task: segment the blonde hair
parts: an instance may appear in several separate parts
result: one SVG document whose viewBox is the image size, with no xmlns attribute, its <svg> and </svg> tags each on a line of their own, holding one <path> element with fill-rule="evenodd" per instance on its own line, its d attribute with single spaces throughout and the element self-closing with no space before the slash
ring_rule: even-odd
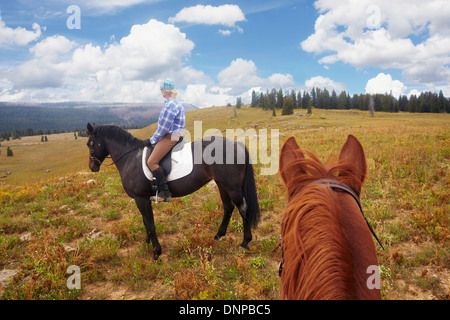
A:
<svg viewBox="0 0 450 320">
<path fill-rule="evenodd" d="M 168 94 L 169 96 L 170 94 L 170 98 L 175 99 L 176 99 L 177 95 L 178 95 L 178 91 L 174 90 L 176 89 L 167 90 L 169 89 L 165 89 L 161 90 L 161 91 L 163 95 L 164 96 Z"/>
</svg>

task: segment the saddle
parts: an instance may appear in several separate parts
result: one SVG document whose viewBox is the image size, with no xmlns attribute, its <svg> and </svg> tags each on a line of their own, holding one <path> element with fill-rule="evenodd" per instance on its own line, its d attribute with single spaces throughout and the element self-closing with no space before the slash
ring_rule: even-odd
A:
<svg viewBox="0 0 450 320">
<path fill-rule="evenodd" d="M 172 152 L 176 152 L 181 150 L 184 148 L 185 142 L 182 136 L 179 140 L 172 148 L 161 160 L 159 163 L 159 166 L 162 167 L 167 177 L 167 174 L 168 176 L 172 169 Z M 145 163 L 147 163 L 148 159 L 150 156 L 152 152 L 154 147 L 150 146 L 146 156 L 145 159 Z"/>
</svg>

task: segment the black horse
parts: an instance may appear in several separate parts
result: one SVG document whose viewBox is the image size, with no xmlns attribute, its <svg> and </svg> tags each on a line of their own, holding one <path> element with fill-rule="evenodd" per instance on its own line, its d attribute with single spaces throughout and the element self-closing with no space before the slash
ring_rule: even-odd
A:
<svg viewBox="0 0 450 320">
<path fill-rule="evenodd" d="M 243 144 L 221 137 L 216 136 L 204 138 L 193 142 L 191 146 L 194 155 L 194 150 L 205 150 L 213 141 L 222 145 L 223 160 L 208 164 L 203 161 L 194 161 L 192 173 L 180 179 L 167 182 L 173 197 L 180 197 L 190 194 L 199 189 L 214 178 L 219 190 L 224 209 L 224 218 L 214 239 L 218 239 L 226 234 L 227 229 L 233 210 L 236 205 L 243 220 L 244 233 L 242 247 L 248 249 L 248 244 L 252 239 L 251 227 L 256 228 L 260 218 L 260 213 L 253 169 L 249 156 L 248 151 Z M 144 142 L 117 126 L 105 125 L 91 125 L 90 122 L 87 126 L 89 137 L 87 144 L 90 150 L 89 167 L 93 172 L 98 172 L 102 163 L 106 157 L 110 155 L 120 174 L 123 187 L 127 194 L 134 199 L 142 215 L 147 234 L 146 243 L 152 242 L 155 261 L 162 252 L 156 233 L 152 207 L 150 198 L 154 193 L 151 182 L 147 179 L 142 169 L 142 155 L 144 147 Z M 240 148 L 245 150 L 245 163 L 238 158 Z M 233 151 L 234 161 L 230 161 L 230 154 L 227 159 L 226 151 Z"/>
</svg>

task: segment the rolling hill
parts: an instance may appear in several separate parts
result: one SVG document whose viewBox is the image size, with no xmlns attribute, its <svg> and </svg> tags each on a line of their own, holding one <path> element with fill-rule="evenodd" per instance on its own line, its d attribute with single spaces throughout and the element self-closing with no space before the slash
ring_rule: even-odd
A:
<svg viewBox="0 0 450 320">
<path fill-rule="evenodd" d="M 31 128 L 35 131 L 52 131 L 68 132 L 85 128 L 87 122 L 94 122 L 98 124 L 113 124 L 125 127 L 143 127 L 157 121 L 162 104 L 154 103 L 147 104 L 113 103 L 106 104 L 77 102 L 59 103 L 26 104 L 22 103 L 10 103 L 0 102 L 0 133 L 5 132 L 13 132 L 16 130 L 24 130 Z M 186 103 L 184 105 L 186 112 L 197 108 L 196 107 Z"/>
</svg>

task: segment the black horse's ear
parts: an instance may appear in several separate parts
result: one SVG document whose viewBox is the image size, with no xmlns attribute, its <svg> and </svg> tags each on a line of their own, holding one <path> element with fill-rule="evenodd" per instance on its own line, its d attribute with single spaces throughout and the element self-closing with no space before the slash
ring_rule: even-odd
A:
<svg viewBox="0 0 450 320">
<path fill-rule="evenodd" d="M 87 129 L 89 133 L 93 133 L 93 128 L 91 124 L 89 122 L 87 125 Z"/>
</svg>

